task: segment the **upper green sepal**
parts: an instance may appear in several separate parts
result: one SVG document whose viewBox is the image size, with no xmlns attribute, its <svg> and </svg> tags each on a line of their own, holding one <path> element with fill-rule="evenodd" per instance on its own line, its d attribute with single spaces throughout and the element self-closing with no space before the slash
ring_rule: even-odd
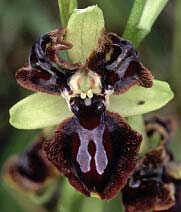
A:
<svg viewBox="0 0 181 212">
<path fill-rule="evenodd" d="M 29 96 L 14 105 L 10 110 L 10 124 L 19 129 L 35 129 L 47 127 L 53 125 L 59 124 L 65 119 L 72 116 L 73 114 L 68 108 L 66 101 L 60 96 L 53 96 L 46 94 L 40 93 L 36 93 Z M 173 97 L 173 93 L 169 87 L 168 83 L 162 81 L 154 80 L 153 88 L 145 88 L 140 86 L 136 86 L 132 87 L 129 91 L 124 94 L 120 96 L 110 96 L 110 103 L 108 109 L 109 111 L 118 113 L 122 116 L 126 117 L 131 116 L 142 114 L 156 110 L 162 107 L 170 101 Z"/>
<path fill-rule="evenodd" d="M 67 33 L 66 40 L 71 43 L 73 44 L 73 48 L 68 51 L 68 55 L 70 59 L 73 63 L 80 62 L 85 63 L 87 58 L 93 49 L 95 49 L 97 45 L 98 39 L 101 35 L 102 31 L 104 28 L 104 19 L 103 14 L 101 10 L 98 6 L 91 6 L 84 9 L 80 9 L 76 10 L 75 11 L 71 16 L 68 22 L 67 27 Z"/>
</svg>

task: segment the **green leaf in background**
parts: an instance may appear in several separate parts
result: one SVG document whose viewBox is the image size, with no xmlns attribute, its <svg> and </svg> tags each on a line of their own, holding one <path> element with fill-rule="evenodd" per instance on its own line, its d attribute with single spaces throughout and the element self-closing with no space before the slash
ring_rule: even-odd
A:
<svg viewBox="0 0 181 212">
<path fill-rule="evenodd" d="M 58 0 L 59 9 L 60 13 L 60 17 L 61 21 L 63 27 L 67 27 L 66 26 L 70 17 L 73 12 L 77 7 L 77 0 Z"/>
<path fill-rule="evenodd" d="M 153 87 L 149 88 L 145 88 L 140 86 L 135 86 L 133 87 L 128 91 L 124 94 L 120 96 L 110 96 L 110 104 L 108 108 L 109 111 L 116 112 L 125 117 L 138 115 L 147 113 L 158 109 L 162 107 L 168 103 L 173 97 L 173 92 L 172 92 L 168 83 L 162 81 L 154 80 Z"/>
<path fill-rule="evenodd" d="M 88 7 L 85 9 L 79 9 L 74 12 L 71 16 L 68 22 L 67 29 L 67 33 L 66 40 L 73 44 L 73 48 L 68 51 L 68 53 L 70 60 L 74 63 L 81 61 L 83 63 L 85 63 L 86 59 L 90 53 L 92 49 L 96 47 L 98 40 L 98 39 L 101 35 L 102 31 L 104 27 L 104 19 L 103 14 L 101 10 L 98 6 L 90 6 L 92 7 Z"/>
<path fill-rule="evenodd" d="M 59 209 L 59 211 L 64 212 L 74 212 L 72 211 L 80 212 L 81 205 L 85 197 L 84 195 L 78 192 L 70 184 L 67 179 L 64 178 L 61 187 L 61 199 Z"/>
<path fill-rule="evenodd" d="M 10 109 L 10 123 L 15 127 L 21 129 L 34 129 L 46 127 L 53 125 L 59 124 L 65 119 L 73 115 L 71 111 L 69 111 L 68 107 L 64 99 L 60 96 L 53 96 L 46 94 L 41 93 L 37 93 L 27 97 L 16 104 Z M 169 86 L 166 82 L 155 80 L 152 88 L 144 88 L 140 86 L 135 86 L 123 95 L 119 96 L 110 96 L 110 104 L 108 108 L 109 111 L 116 112 L 120 114 L 125 117 L 143 114 L 148 112 L 153 111 L 162 107 L 166 104 L 173 98 L 173 94 Z"/>
<path fill-rule="evenodd" d="M 125 210 L 124 211 L 122 202 L 121 198 L 122 200 L 121 195 L 121 191 L 116 197 L 111 200 L 104 203 L 104 208 L 103 212 L 124 212 Z"/>
<path fill-rule="evenodd" d="M 152 26 L 162 10 L 165 6 L 168 0 L 157 0 L 153 2 L 153 0 L 135 0 L 132 9 L 131 14 L 129 17 L 125 31 L 123 35 L 123 37 L 133 42 L 136 47 L 138 47 L 142 40 L 148 35 L 151 30 Z"/>
<path fill-rule="evenodd" d="M 143 29 L 147 31 L 149 33 L 151 30 L 151 28 L 153 24 L 159 15 L 160 13 L 163 9 L 168 1 L 169 0 L 160 0 L 154 1 L 154 4 L 152 0 L 146 0 L 146 1 L 143 12 L 140 19 L 138 26 L 139 29 Z M 145 25 L 145 20 L 148 23 L 146 24 Z"/>
<path fill-rule="evenodd" d="M 144 155 L 148 148 L 148 140 L 145 129 L 144 119 L 142 115 L 139 115 L 135 116 L 131 116 L 127 117 L 127 120 L 129 124 L 132 128 L 140 133 L 141 133 L 141 134 L 143 138 L 143 140 L 142 140 L 139 152 L 140 155 Z"/>
<path fill-rule="evenodd" d="M 103 212 L 104 210 L 104 201 L 101 200 L 97 198 L 91 197 L 93 198 L 84 198 L 82 203 L 81 206 L 80 212 L 86 212 L 84 211 L 89 212 L 96 211 Z"/>
<path fill-rule="evenodd" d="M 139 23 L 140 18 L 142 14 L 146 0 L 135 0 L 132 7 L 130 15 L 128 19 L 127 23 L 123 36 L 124 38 L 129 40 L 136 46 L 138 46 L 140 42 L 136 41 L 138 40 L 140 35 L 139 30 L 137 27 Z"/>
<path fill-rule="evenodd" d="M 47 94 L 41 93 L 36 93 L 34 94 L 29 96 L 20 101 L 13 106 L 10 110 L 10 122 L 15 128 L 22 129 L 35 129 L 42 128 L 58 124 L 62 121 L 68 117 L 72 116 L 72 114 L 68 108 L 66 101 L 60 96 L 52 96 Z"/>
</svg>

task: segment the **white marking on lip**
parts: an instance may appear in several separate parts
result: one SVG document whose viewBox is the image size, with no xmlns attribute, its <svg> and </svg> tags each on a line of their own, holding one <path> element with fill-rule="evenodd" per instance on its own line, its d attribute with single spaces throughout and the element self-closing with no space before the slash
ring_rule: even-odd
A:
<svg viewBox="0 0 181 212">
<path fill-rule="evenodd" d="M 89 135 L 86 133 L 84 133 L 80 135 L 80 132 L 78 132 L 81 143 L 78 150 L 77 157 L 78 158 L 76 158 L 80 166 L 81 171 L 84 173 L 89 172 L 91 168 L 90 165 L 91 157 L 88 151 L 89 139 Z"/>
<path fill-rule="evenodd" d="M 105 149 L 104 150 L 103 139 L 103 135 L 105 127 L 105 126 L 102 122 L 98 127 L 92 130 L 88 130 L 80 126 L 79 130 L 78 128 L 78 133 L 80 141 L 80 144 L 76 159 L 80 166 L 81 171 L 84 173 L 86 173 L 90 171 L 91 169 L 90 163 L 92 158 L 89 152 L 88 151 L 88 146 L 90 141 L 92 141 L 95 143 L 96 147 L 96 152 L 94 157 L 97 173 L 100 175 L 102 175 L 107 166 L 108 162 L 108 161 Z"/>
</svg>

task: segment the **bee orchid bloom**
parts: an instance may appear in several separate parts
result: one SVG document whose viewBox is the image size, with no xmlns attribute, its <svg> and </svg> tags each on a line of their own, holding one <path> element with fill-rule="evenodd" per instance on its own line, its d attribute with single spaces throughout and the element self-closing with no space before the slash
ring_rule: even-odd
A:
<svg viewBox="0 0 181 212">
<path fill-rule="evenodd" d="M 109 103 L 109 97 L 111 94 L 120 95 L 136 84 L 147 88 L 152 86 L 152 76 L 149 70 L 144 67 L 138 60 L 138 53 L 130 42 L 121 38 L 117 34 L 104 32 L 100 38 L 97 46 L 87 58 L 85 64 L 80 62 L 73 64 L 60 58 L 57 51 L 71 49 L 73 45 L 65 40 L 66 30 L 62 29 L 57 29 L 40 37 L 33 46 L 30 53 L 28 65 L 22 68 L 17 72 L 16 77 L 19 84 L 26 88 L 36 91 L 44 92 L 55 95 L 61 95 L 66 99 L 69 109 L 76 115 L 62 122 L 58 127 L 53 138 L 43 144 L 43 148 L 46 155 L 50 162 L 54 164 L 58 169 L 62 173 L 67 177 L 72 185 L 78 190 L 89 196 L 96 192 L 102 199 L 110 199 L 114 197 L 126 183 L 136 164 L 138 152 L 142 137 L 139 133 L 133 130 L 119 114 L 111 113 L 107 110 Z"/>
<path fill-rule="evenodd" d="M 165 118 L 155 117 L 151 119 L 146 121 L 145 124 L 146 129 L 148 138 L 153 136 L 156 132 L 159 136 L 160 141 L 159 146 L 145 154 L 143 158 L 140 158 L 132 175 L 128 181 L 127 185 L 123 188 L 122 192 L 123 196 L 123 201 L 125 208 L 125 212 L 131 212 L 164 211 L 180 211 L 181 202 L 180 195 L 180 186 L 181 176 L 180 172 L 181 168 L 181 163 L 175 161 L 171 152 L 167 150 L 167 145 L 171 140 L 174 130 L 176 126 L 176 122 L 170 118 Z"/>
<path fill-rule="evenodd" d="M 45 139 L 45 138 L 41 137 L 35 142 L 26 150 L 21 154 L 20 155 L 16 155 L 7 160 L 4 166 L 4 179 L 13 186 L 25 192 L 35 192 L 39 191 L 45 187 L 52 179 L 57 178 L 58 174 L 54 167 L 44 156 L 42 150 L 42 145 Z"/>
<path fill-rule="evenodd" d="M 160 147 L 146 154 L 143 159 L 139 161 L 136 168 L 127 185 L 122 189 L 123 195 L 123 201 L 125 208 L 126 212 L 138 212 L 136 211 L 144 212 L 153 210 L 155 211 L 159 211 L 168 209 L 174 205 L 175 201 L 174 193 L 175 191 L 174 182 L 168 182 L 164 179 L 168 176 L 167 175 L 164 170 L 165 170 L 165 166 L 169 159 L 169 158 L 164 149 Z"/>
</svg>

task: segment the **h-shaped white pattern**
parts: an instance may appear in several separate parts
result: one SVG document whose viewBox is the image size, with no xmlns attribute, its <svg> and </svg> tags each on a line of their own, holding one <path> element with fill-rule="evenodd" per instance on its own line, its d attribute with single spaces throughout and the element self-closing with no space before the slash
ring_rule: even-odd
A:
<svg viewBox="0 0 181 212">
<path fill-rule="evenodd" d="M 92 159 L 90 154 L 88 151 L 88 146 L 90 141 L 92 141 L 95 143 L 96 149 L 95 156 L 94 156 L 96 168 L 98 174 L 102 175 L 107 166 L 108 162 L 108 161 L 105 149 L 104 150 L 103 139 L 103 135 L 105 127 L 105 126 L 102 122 L 98 127 L 92 130 L 88 130 L 80 126 L 80 127 L 78 130 L 79 140 L 80 138 L 80 144 L 77 155 L 77 158 L 76 158 L 80 166 L 81 171 L 84 173 L 86 173 L 90 171 L 91 169 L 90 162 L 91 164 L 91 159 Z"/>
</svg>

